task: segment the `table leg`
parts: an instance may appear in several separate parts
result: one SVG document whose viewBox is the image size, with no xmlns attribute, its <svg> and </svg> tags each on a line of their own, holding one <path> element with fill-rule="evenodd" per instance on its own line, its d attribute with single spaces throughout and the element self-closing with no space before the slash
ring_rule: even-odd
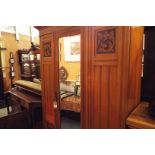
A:
<svg viewBox="0 0 155 155">
<path fill-rule="evenodd" d="M 9 115 L 10 114 L 9 107 L 8 97 L 11 95 L 8 93 L 6 93 L 5 96 L 5 103 L 7 107 L 7 111 Z"/>
</svg>

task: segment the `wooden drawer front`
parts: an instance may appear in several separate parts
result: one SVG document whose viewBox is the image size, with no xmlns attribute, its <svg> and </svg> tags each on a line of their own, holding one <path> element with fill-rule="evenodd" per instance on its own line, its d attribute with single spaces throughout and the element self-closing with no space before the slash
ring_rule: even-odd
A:
<svg viewBox="0 0 155 155">
<path fill-rule="evenodd" d="M 26 101 L 22 100 L 20 100 L 20 105 L 27 109 L 29 109 L 29 105 Z"/>
<path fill-rule="evenodd" d="M 10 98 L 11 104 L 17 105 L 15 104 L 19 104 L 20 101 L 19 98 L 13 95 L 12 94 Z"/>
<path fill-rule="evenodd" d="M 19 98 L 13 95 L 10 96 L 10 101 L 9 101 L 12 108 L 11 114 L 12 113 L 16 113 L 21 111 L 20 100 Z"/>
</svg>

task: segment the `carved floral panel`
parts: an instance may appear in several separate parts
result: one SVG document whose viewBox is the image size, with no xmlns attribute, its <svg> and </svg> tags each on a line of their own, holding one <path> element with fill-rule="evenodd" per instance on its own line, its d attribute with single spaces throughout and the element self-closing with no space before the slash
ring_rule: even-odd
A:
<svg viewBox="0 0 155 155">
<path fill-rule="evenodd" d="M 115 51 L 115 29 L 109 29 L 107 30 L 98 31 L 97 33 L 97 37 L 95 38 L 97 38 L 96 43 L 96 54 L 101 54 L 110 53 L 114 53 Z"/>
<path fill-rule="evenodd" d="M 44 57 L 51 57 L 51 43 L 49 41 L 48 43 L 44 43 L 43 46 Z"/>
</svg>

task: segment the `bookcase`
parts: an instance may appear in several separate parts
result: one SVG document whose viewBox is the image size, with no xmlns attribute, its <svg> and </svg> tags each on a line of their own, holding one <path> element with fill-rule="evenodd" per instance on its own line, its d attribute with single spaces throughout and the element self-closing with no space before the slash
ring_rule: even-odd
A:
<svg viewBox="0 0 155 155">
<path fill-rule="evenodd" d="M 19 61 L 21 72 L 21 79 L 27 80 L 29 81 L 33 81 L 33 77 L 34 78 L 40 79 L 40 55 L 39 50 L 32 51 L 28 52 L 30 51 L 25 49 L 23 50 L 18 50 Z"/>
</svg>

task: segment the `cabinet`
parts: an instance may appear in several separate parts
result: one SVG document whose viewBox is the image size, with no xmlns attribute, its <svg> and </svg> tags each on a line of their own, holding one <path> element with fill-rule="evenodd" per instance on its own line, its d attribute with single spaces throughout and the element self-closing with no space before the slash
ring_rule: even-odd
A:
<svg viewBox="0 0 155 155">
<path fill-rule="evenodd" d="M 139 102 L 140 94 L 141 62 L 143 34 L 143 27 L 117 26 L 88 26 L 84 27 L 80 26 L 50 26 L 48 27 L 37 27 L 40 31 L 41 55 L 42 96 L 44 116 L 44 123 L 45 127 L 53 127 L 58 128 L 59 126 L 60 99 L 58 95 L 59 93 L 59 75 L 58 71 L 59 57 L 59 50 L 58 41 L 60 37 L 75 35 L 80 34 L 81 40 L 81 70 L 80 74 L 81 78 L 81 128 L 125 128 L 125 121 L 127 116 Z"/>
<path fill-rule="evenodd" d="M 36 78 L 40 79 L 40 55 L 39 50 L 34 52 L 34 51 L 29 52 L 29 50 L 18 50 L 19 60 L 21 71 L 21 79 L 32 81 L 34 79 L 32 78 Z"/>
</svg>

